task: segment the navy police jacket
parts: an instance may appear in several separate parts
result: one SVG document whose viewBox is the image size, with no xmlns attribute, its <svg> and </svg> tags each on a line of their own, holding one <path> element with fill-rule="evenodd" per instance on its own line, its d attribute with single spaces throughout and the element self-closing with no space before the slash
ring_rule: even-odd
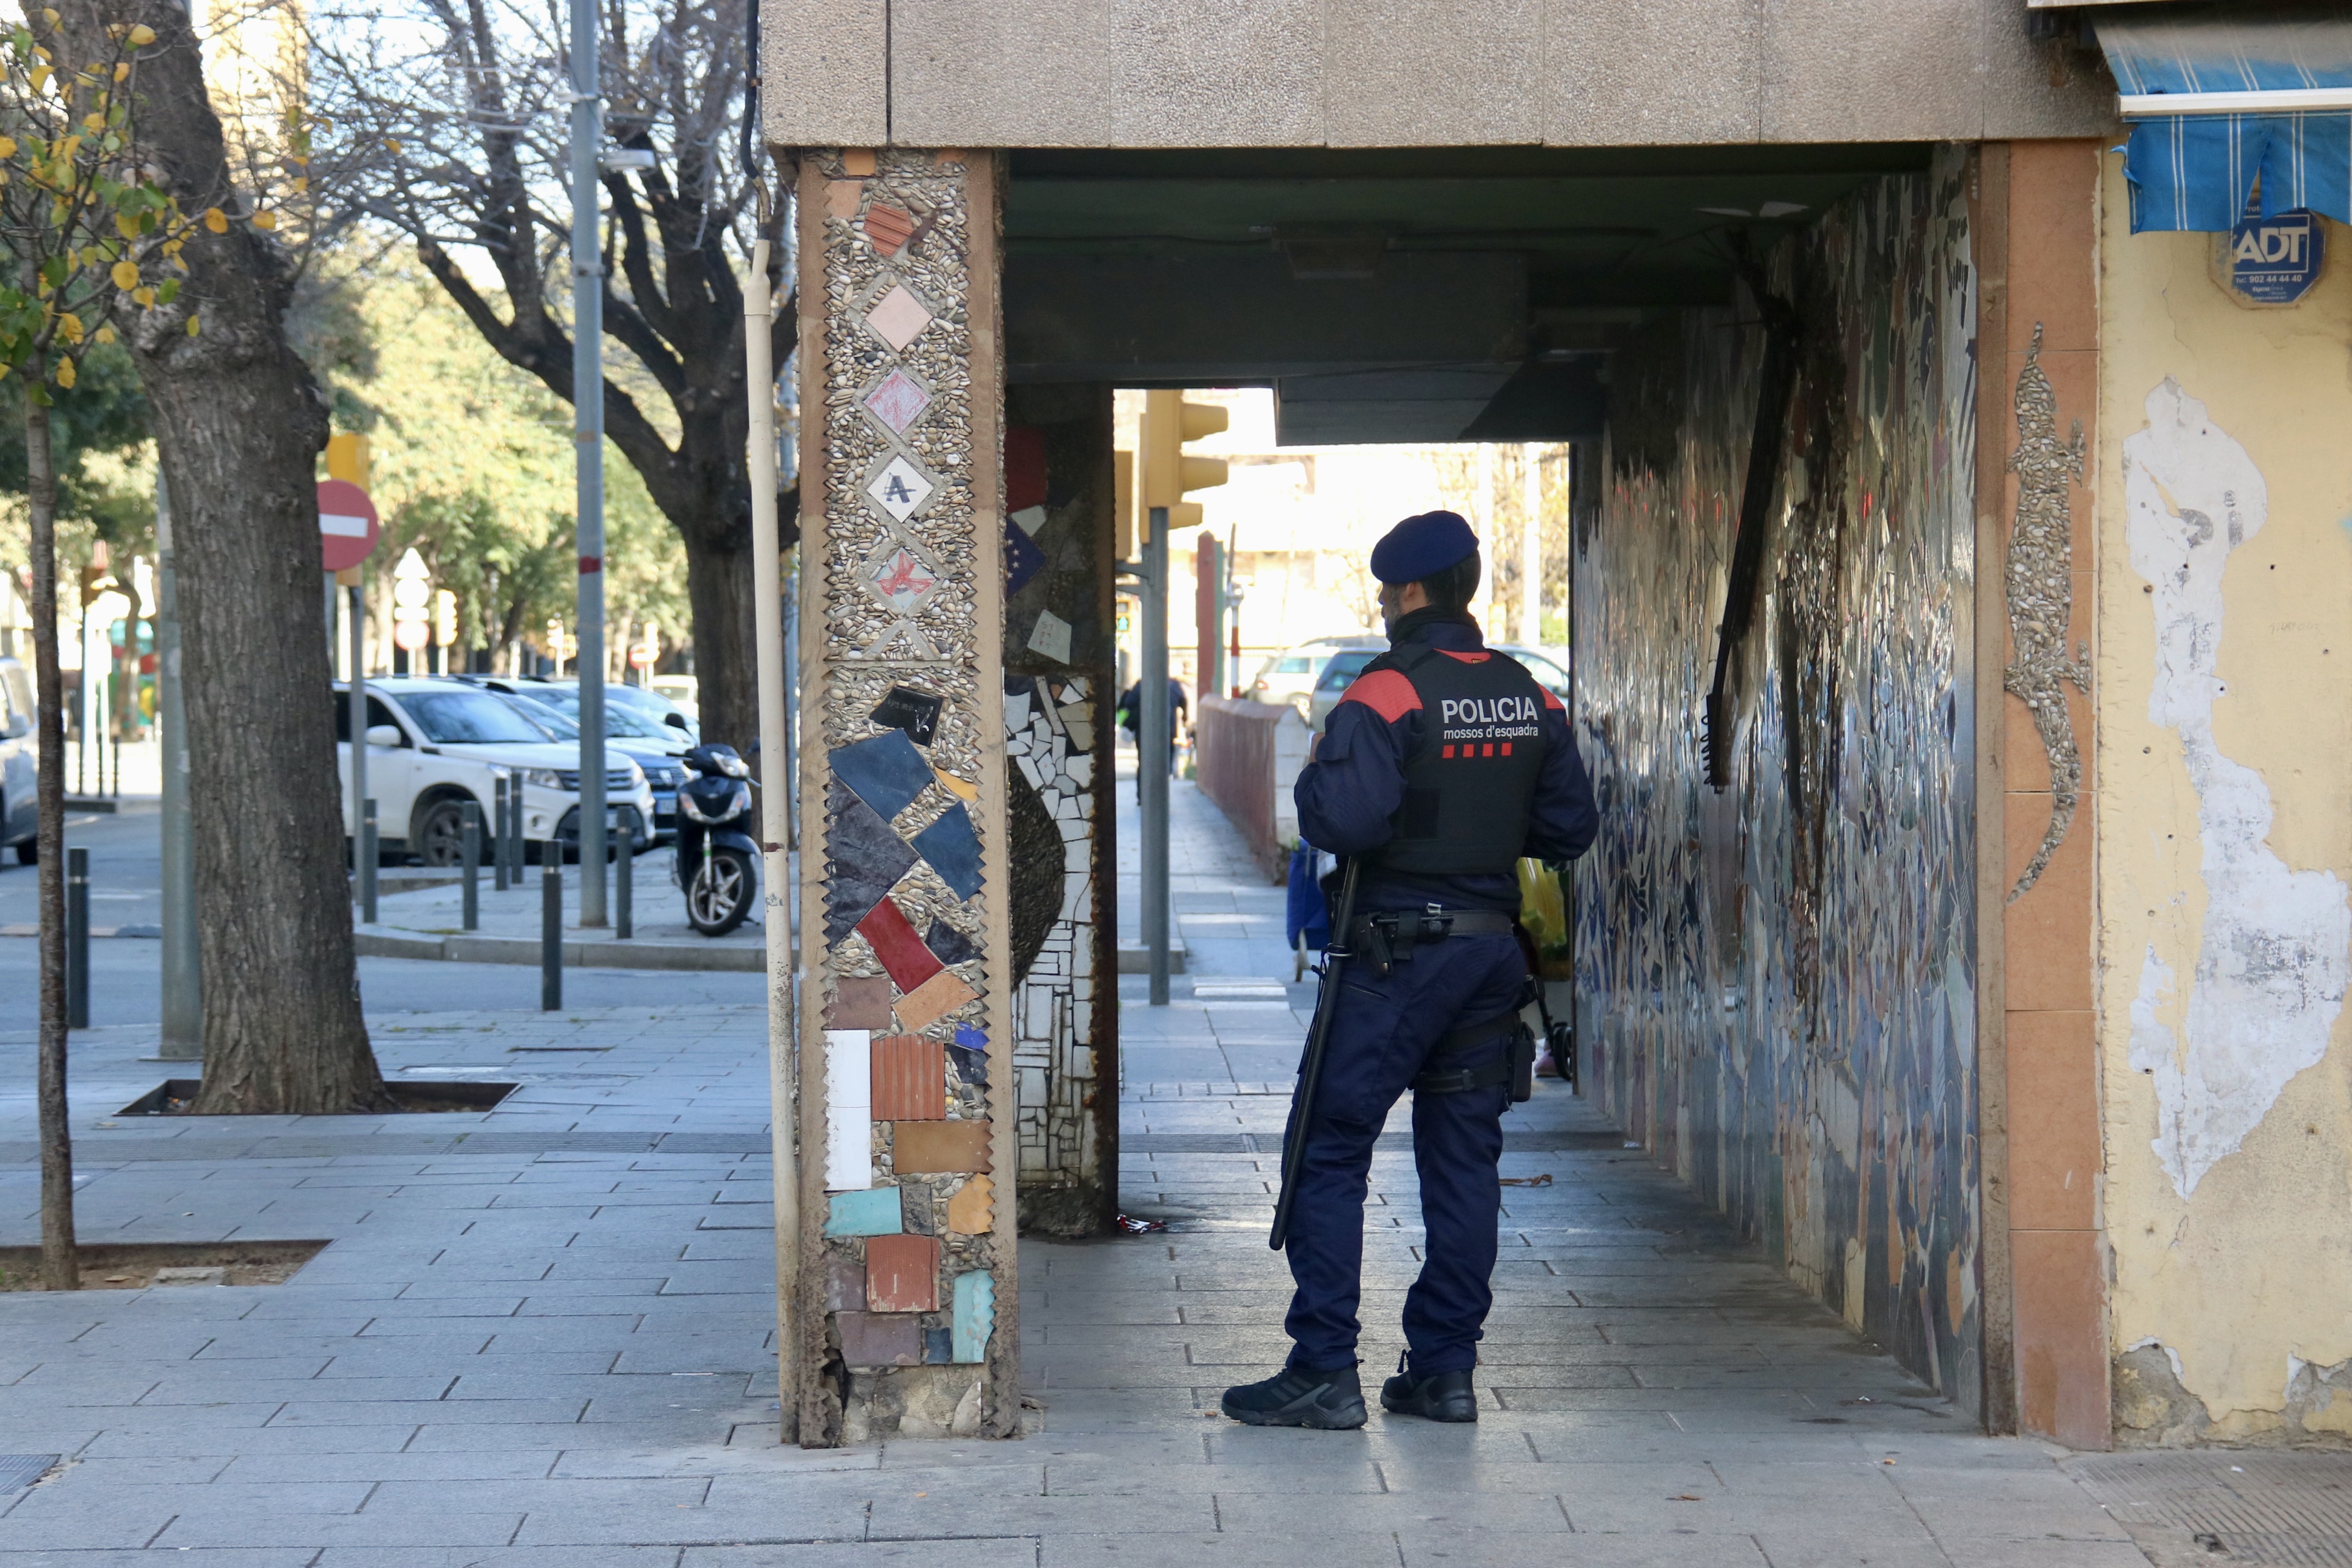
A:
<svg viewBox="0 0 2352 1568">
<path fill-rule="evenodd" d="M 1425 717 L 1412 680 L 1394 669 L 1374 669 L 1352 683 L 1328 715 L 1323 734 L 1293 791 L 1303 837 L 1312 845 L 1342 857 L 1366 855 L 1389 842 L 1404 795 L 1404 765 L 1423 739 Z M 1547 750 L 1529 807 L 1524 855 L 1562 861 L 1583 854 L 1596 836 L 1597 816 L 1588 779 L 1558 698 L 1546 691 L 1541 724 Z M 1376 859 L 1366 865 L 1358 890 L 1359 910 L 1412 910 L 1433 902 L 1448 908 L 1519 910 L 1520 892 L 1516 871 L 1474 875 L 1408 874 L 1381 868 Z M 1421 641 L 1454 656 L 1487 656 L 1479 629 L 1467 616 L 1422 610 L 1400 618 L 1391 628 L 1392 647 Z"/>
</svg>

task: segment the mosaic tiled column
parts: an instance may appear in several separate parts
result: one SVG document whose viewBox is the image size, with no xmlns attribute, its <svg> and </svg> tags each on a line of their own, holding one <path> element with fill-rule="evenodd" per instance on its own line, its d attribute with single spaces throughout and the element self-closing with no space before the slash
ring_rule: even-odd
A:
<svg viewBox="0 0 2352 1568">
<path fill-rule="evenodd" d="M 1008 834 L 1012 860 L 1011 920 L 1020 1227 L 1024 1233 L 1076 1237 L 1108 1231 L 1115 1221 L 1118 1121 L 1116 952 L 1110 890 L 1117 886 L 1109 716 L 1115 701 L 1111 619 L 1114 501 L 1112 390 L 1108 384 L 1032 384 L 1008 388 L 1005 660 Z"/>
<path fill-rule="evenodd" d="M 806 151 L 798 177 L 803 552 L 803 831 L 804 878 L 801 1157 L 805 1205 L 800 1220 L 799 1441 L 815 1447 L 882 1436 L 1013 1435 L 1019 1426 L 1013 1186 L 1015 1172 L 1005 823 L 1002 401 L 997 294 L 997 166 L 988 153 Z"/>
</svg>

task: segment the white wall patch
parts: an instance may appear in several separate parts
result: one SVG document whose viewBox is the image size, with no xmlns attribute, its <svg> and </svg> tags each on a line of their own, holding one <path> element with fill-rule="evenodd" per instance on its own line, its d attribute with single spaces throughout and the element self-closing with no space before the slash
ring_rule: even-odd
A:
<svg viewBox="0 0 2352 1568">
<path fill-rule="evenodd" d="M 2352 910 L 2344 883 L 2328 871 L 2292 871 L 2265 844 L 2273 816 L 2270 792 L 2260 773 L 2219 753 L 2211 726 L 2214 704 L 2226 691 L 2218 677 L 2225 571 L 2231 552 L 2262 529 L 2267 511 L 2266 484 L 2243 447 L 2212 423 L 2204 405 L 2168 377 L 2146 400 L 2148 427 L 2125 440 L 2123 458 L 2131 564 L 2151 584 L 2158 643 L 2150 720 L 2178 731 L 2189 779 L 2198 795 L 2201 875 L 2209 894 L 2180 1041 L 2157 1014 L 2175 978 L 2149 950 L 2132 1011 L 2131 1064 L 2152 1074 L 2159 1101 L 2159 1133 L 2152 1144 L 2182 1198 L 2261 1122 L 2292 1077 L 2322 1060 L 2352 973 Z"/>
</svg>

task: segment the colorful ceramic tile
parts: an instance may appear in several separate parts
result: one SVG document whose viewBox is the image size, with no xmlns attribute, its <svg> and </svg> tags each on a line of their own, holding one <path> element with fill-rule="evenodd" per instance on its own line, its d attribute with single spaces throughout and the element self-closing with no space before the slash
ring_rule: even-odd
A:
<svg viewBox="0 0 2352 1568">
<path fill-rule="evenodd" d="M 1046 521 L 1047 514 L 1044 506 L 1033 506 L 1008 513 L 1010 520 L 1025 534 L 1034 538 L 1037 531 Z"/>
<path fill-rule="evenodd" d="M 1008 597 L 1016 595 L 1042 571 L 1045 563 L 1045 552 L 1022 528 L 1016 526 L 1009 517 L 1004 525 L 1004 561 L 1006 576 L 1005 590 Z"/>
<path fill-rule="evenodd" d="M 924 1364 L 951 1364 L 953 1361 L 953 1332 L 950 1326 L 923 1329 Z"/>
<path fill-rule="evenodd" d="M 919 745 L 929 745 L 934 738 L 944 702 L 941 697 L 909 686 L 893 686 L 868 717 L 876 725 L 901 730 Z"/>
<path fill-rule="evenodd" d="M 864 1310 L 866 1300 L 866 1271 L 864 1262 L 856 1257 L 828 1251 L 825 1262 L 825 1309 L 830 1311 Z"/>
<path fill-rule="evenodd" d="M 911 1121 L 892 1124 L 892 1164 L 898 1174 L 959 1173 L 986 1173 L 991 1165 L 990 1143 L 992 1122 L 983 1121 Z"/>
<path fill-rule="evenodd" d="M 864 397 L 864 405 L 893 434 L 903 434 L 932 402 L 930 394 L 903 372 L 894 369 Z"/>
<path fill-rule="evenodd" d="M 920 1364 L 922 1352 L 919 1316 L 913 1314 L 882 1314 L 866 1311 L 845 1311 L 834 1314 L 845 1364 L 851 1367 L 909 1366 Z"/>
<path fill-rule="evenodd" d="M 933 771 L 904 731 L 895 731 L 833 749 L 828 757 L 835 776 L 852 790 L 886 822 L 905 808 L 932 780 Z"/>
<path fill-rule="evenodd" d="M 877 200 L 867 207 L 863 226 L 866 236 L 874 247 L 885 257 L 895 256 L 915 232 L 917 225 L 913 215 L 901 207 Z"/>
<path fill-rule="evenodd" d="M 827 942 L 835 943 L 863 921 L 919 858 L 918 852 L 895 832 L 877 811 L 836 778 L 828 788 L 828 858 L 824 893 Z"/>
<path fill-rule="evenodd" d="M 993 1328 L 993 1280 L 991 1274 L 982 1269 L 957 1275 L 952 1287 L 952 1323 L 954 1360 L 961 1364 L 983 1362 Z"/>
<path fill-rule="evenodd" d="M 971 899 L 982 888 L 981 847 L 975 828 L 962 803 L 958 803 L 914 836 L 911 843 L 960 899 Z"/>
<path fill-rule="evenodd" d="M 945 1065 L 941 1044 L 917 1035 L 892 1035 L 877 1037 L 871 1047 L 874 1120 L 919 1121 L 943 1119 L 946 1113 Z"/>
<path fill-rule="evenodd" d="M 951 965 L 979 960 L 982 955 L 980 947 L 962 932 L 943 921 L 935 920 L 925 938 L 926 944 L 944 964 Z"/>
<path fill-rule="evenodd" d="M 976 785 L 943 771 L 935 769 L 936 781 L 946 790 L 969 804 L 977 804 L 979 793 Z"/>
<path fill-rule="evenodd" d="M 947 1207 L 947 1226 L 951 1233 L 964 1235 L 983 1235 L 993 1227 L 992 1180 L 988 1174 L 972 1175 L 949 1201 Z"/>
<path fill-rule="evenodd" d="M 1004 429 L 1004 458 L 1005 506 L 1009 511 L 1044 505 L 1048 499 L 1048 469 L 1045 433 L 1040 426 L 1011 425 Z"/>
<path fill-rule="evenodd" d="M 866 938 L 887 972 L 904 994 L 911 994 L 944 969 L 920 940 L 908 918 L 894 900 L 885 897 L 856 928 L 858 934 Z M 923 1026 L 909 1023 L 910 1031 Z"/>
<path fill-rule="evenodd" d="M 830 1198 L 824 1235 L 836 1237 L 870 1237 L 900 1234 L 903 1228 L 899 1191 L 895 1185 L 834 1194 Z"/>
<path fill-rule="evenodd" d="M 1069 664 L 1072 651 L 1072 629 L 1070 624 L 1049 609 L 1041 609 L 1026 643 L 1029 648 L 1057 663 Z"/>
<path fill-rule="evenodd" d="M 918 1032 L 975 998 L 979 994 L 951 971 L 943 971 L 913 991 L 901 997 L 894 1007 L 904 1028 Z"/>
<path fill-rule="evenodd" d="M 866 325 L 895 351 L 903 352 L 933 319 L 933 314 L 903 285 L 895 286 L 883 295 L 866 316 Z"/>
<path fill-rule="evenodd" d="M 987 1040 L 984 1031 L 974 1026 L 967 1024 L 956 1026 L 954 1043 L 948 1047 L 950 1058 L 963 1082 L 982 1089 L 988 1086 Z"/>
<path fill-rule="evenodd" d="M 824 1031 L 826 1145 L 826 1186 L 831 1191 L 869 1189 L 873 1184 L 871 1144 L 871 1033 L 861 1029 Z"/>
<path fill-rule="evenodd" d="M 867 1310 L 877 1312 L 922 1312 L 939 1310 L 938 1271 L 940 1248 L 936 1237 L 899 1235 L 875 1237 L 867 1243 L 866 1269 Z"/>
<path fill-rule="evenodd" d="M 940 578 L 913 552 L 901 545 L 882 554 L 869 565 L 867 575 L 868 585 L 879 599 L 903 614 L 919 608 L 936 591 Z"/>
<path fill-rule="evenodd" d="M 925 503 L 936 489 L 936 483 L 903 456 L 894 456 L 867 484 L 866 493 L 895 520 L 904 522 Z"/>
<path fill-rule="evenodd" d="M 827 1027 L 834 1029 L 860 1029 L 887 1033 L 891 1027 L 891 1004 L 897 993 L 887 976 L 843 976 L 834 979 L 835 995 L 827 1012 Z"/>
</svg>

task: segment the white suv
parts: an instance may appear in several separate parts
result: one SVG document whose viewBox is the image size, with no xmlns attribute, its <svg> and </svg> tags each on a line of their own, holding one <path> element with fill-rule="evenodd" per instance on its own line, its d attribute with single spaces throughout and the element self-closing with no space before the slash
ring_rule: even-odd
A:
<svg viewBox="0 0 2352 1568">
<path fill-rule="evenodd" d="M 579 838 L 579 753 L 577 745 L 556 742 L 513 701 L 458 681 L 427 677 L 394 677 L 368 681 L 367 789 L 378 804 L 379 848 L 416 855 L 428 866 L 457 866 L 462 857 L 462 806 L 470 798 L 481 807 L 485 840 L 492 828 L 493 780 L 503 772 L 522 784 L 522 836 L 530 846 L 556 837 L 575 856 Z M 634 759 L 607 753 L 607 808 L 635 807 L 635 850 L 651 847 L 655 799 L 644 773 Z M 351 832 L 349 689 L 340 682 L 333 688 L 339 778 L 347 837 Z"/>
</svg>

